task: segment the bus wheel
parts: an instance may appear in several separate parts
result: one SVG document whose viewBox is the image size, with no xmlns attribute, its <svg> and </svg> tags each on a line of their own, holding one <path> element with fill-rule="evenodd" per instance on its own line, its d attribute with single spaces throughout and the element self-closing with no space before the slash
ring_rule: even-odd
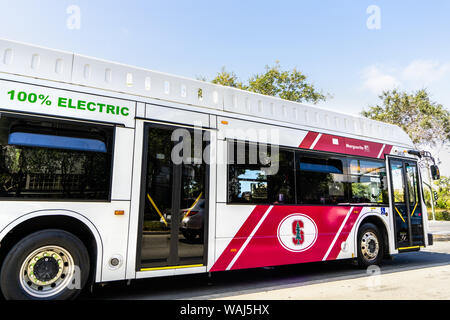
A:
<svg viewBox="0 0 450 320">
<path fill-rule="evenodd" d="M 377 226 L 371 223 L 364 223 L 360 228 L 358 232 L 358 253 L 357 258 L 359 267 L 366 268 L 372 265 L 379 265 L 382 261 L 384 252 L 383 251 L 384 246 L 383 241 L 382 235 Z"/>
<path fill-rule="evenodd" d="M 73 299 L 78 295 L 86 283 L 88 278 L 90 266 L 88 253 L 84 243 L 71 233 L 56 229 L 47 229 L 30 234 L 17 243 L 8 253 L 3 263 L 0 276 L 0 285 L 2 292 L 6 299 L 14 300 Z"/>
</svg>

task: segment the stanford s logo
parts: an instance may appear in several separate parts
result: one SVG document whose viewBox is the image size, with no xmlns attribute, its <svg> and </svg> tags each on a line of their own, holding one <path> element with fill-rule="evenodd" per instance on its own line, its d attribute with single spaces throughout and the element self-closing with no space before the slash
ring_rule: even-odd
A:
<svg viewBox="0 0 450 320">
<path fill-rule="evenodd" d="M 295 236 L 292 238 L 294 245 L 300 245 L 304 243 L 304 233 L 303 229 L 304 225 L 302 220 L 296 220 L 292 222 L 292 234 Z"/>
<path fill-rule="evenodd" d="M 318 233 L 317 227 L 314 221 L 309 216 L 299 213 L 295 213 L 284 218 L 280 223 L 277 230 L 277 236 L 280 243 L 286 250 L 293 252 L 301 252 L 310 249 L 317 239 Z"/>
</svg>

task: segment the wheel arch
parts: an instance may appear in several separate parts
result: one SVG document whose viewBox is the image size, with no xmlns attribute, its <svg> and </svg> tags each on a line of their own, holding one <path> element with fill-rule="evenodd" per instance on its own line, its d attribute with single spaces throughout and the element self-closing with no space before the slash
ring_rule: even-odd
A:
<svg viewBox="0 0 450 320">
<path fill-rule="evenodd" d="M 389 226 L 385 220 L 381 217 L 379 213 L 373 212 L 369 212 L 359 217 L 355 225 L 354 241 L 354 246 L 356 254 L 357 254 L 358 240 L 358 236 L 359 230 L 362 225 L 366 223 L 372 223 L 378 227 L 383 236 L 383 241 L 384 253 L 385 257 L 391 253 L 390 246 L 390 240 L 388 229 L 389 231 Z"/>
<path fill-rule="evenodd" d="M 88 250 L 91 261 L 91 280 L 100 281 L 101 277 L 101 270 L 103 251 L 103 243 L 99 232 L 92 222 L 83 215 L 77 212 L 68 210 L 37 210 L 29 213 L 17 218 L 0 231 L 0 264 L 11 248 L 21 239 L 34 232 L 45 229 L 60 229 L 71 233 L 78 237 L 85 245 Z"/>
</svg>

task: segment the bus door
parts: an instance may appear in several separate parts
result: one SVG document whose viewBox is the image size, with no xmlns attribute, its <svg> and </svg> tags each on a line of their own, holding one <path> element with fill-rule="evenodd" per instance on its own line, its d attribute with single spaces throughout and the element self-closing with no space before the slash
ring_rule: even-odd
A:
<svg viewBox="0 0 450 320">
<path fill-rule="evenodd" d="M 424 244 L 423 209 L 421 205 L 421 189 L 419 183 L 417 163 L 416 161 L 394 158 L 389 157 L 389 162 L 391 182 L 392 214 L 394 218 L 394 226 L 396 238 L 396 248 L 400 249 L 415 249 Z"/>
<path fill-rule="evenodd" d="M 144 130 L 144 145 L 140 215 L 140 226 L 138 244 L 137 271 L 169 269 L 180 267 L 195 267 L 206 265 L 206 248 L 208 213 L 208 169 L 207 160 L 203 158 L 203 152 L 209 140 L 209 132 L 203 130 L 155 124 L 146 124 Z"/>
</svg>

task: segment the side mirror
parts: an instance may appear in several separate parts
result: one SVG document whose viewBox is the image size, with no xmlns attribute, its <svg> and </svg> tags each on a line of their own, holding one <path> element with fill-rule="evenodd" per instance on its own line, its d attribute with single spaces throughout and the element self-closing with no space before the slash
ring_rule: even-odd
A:
<svg viewBox="0 0 450 320">
<path fill-rule="evenodd" d="M 431 165 L 430 168 L 431 173 L 433 181 L 434 180 L 439 180 L 440 178 L 440 172 L 438 166 L 434 165 Z"/>
</svg>

